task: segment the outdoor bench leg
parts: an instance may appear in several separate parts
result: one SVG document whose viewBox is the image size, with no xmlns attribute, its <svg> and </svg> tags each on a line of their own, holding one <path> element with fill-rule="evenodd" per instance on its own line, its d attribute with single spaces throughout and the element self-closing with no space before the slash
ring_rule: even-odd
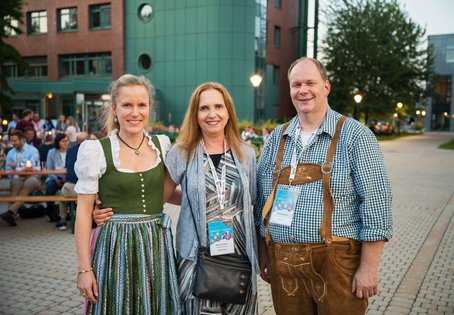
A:
<svg viewBox="0 0 454 315">
<path fill-rule="evenodd" d="M 69 205 L 70 209 L 71 227 L 71 231 L 74 235 L 75 228 L 76 210 L 75 212 L 76 207 L 75 206 L 75 202 L 70 202 Z"/>
</svg>

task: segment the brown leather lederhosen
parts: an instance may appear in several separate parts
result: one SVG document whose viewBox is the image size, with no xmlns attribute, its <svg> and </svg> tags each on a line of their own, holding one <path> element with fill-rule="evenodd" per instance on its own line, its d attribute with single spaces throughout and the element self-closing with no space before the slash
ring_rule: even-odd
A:
<svg viewBox="0 0 454 315">
<path fill-rule="evenodd" d="M 268 214 L 274 201 L 275 193 L 277 188 L 277 184 L 291 184 L 300 185 L 310 183 L 322 179 L 323 183 L 323 197 L 324 213 L 322 223 L 320 229 L 320 234 L 324 243 L 330 245 L 333 240 L 346 240 L 345 238 L 333 237 L 332 232 L 332 216 L 334 208 L 334 201 L 330 187 L 330 179 L 332 171 L 332 163 L 343 124 L 346 118 L 345 116 L 341 116 L 336 126 L 336 130 L 331 142 L 324 164 L 306 163 L 298 163 L 294 180 L 290 182 L 289 178 L 291 166 L 282 168 L 282 163 L 285 141 L 284 132 L 288 126 L 288 123 L 283 127 L 281 139 L 278 150 L 278 154 L 276 164 L 276 168 L 273 173 L 273 182 L 272 191 L 264 206 L 262 213 L 262 219 L 264 222 L 266 230 L 266 240 L 268 245 L 271 239 L 269 232 L 268 221 Z"/>
<path fill-rule="evenodd" d="M 359 266 L 361 246 L 360 242 L 346 238 L 332 235 L 332 218 L 334 207 L 334 200 L 330 187 L 333 160 L 343 124 L 347 118 L 343 115 L 337 123 L 335 132 L 323 164 L 307 163 L 298 163 L 294 180 L 290 183 L 289 177 L 291 166 L 282 167 L 282 163 L 285 140 L 284 132 L 288 125 L 284 126 L 278 151 L 276 167 L 273 173 L 273 182 L 272 191 L 262 211 L 262 217 L 266 230 L 266 241 L 270 258 L 269 274 L 270 276 L 274 308 L 277 314 L 326 314 L 330 315 L 339 314 L 363 314 L 367 308 L 367 300 L 357 299 L 355 295 L 351 293 L 351 282 L 354 272 Z M 272 243 L 269 231 L 269 215 L 275 196 L 278 184 L 290 184 L 301 185 L 313 182 L 321 179 L 323 183 L 323 217 L 319 231 L 323 242 L 311 243 Z"/>
</svg>

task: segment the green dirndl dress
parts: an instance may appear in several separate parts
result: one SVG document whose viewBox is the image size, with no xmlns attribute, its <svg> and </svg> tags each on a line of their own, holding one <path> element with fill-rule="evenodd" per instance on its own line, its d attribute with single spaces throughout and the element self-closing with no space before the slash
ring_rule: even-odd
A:
<svg viewBox="0 0 454 315">
<path fill-rule="evenodd" d="M 92 240 L 92 261 L 99 292 L 98 303 L 94 304 L 87 301 L 85 307 L 86 314 L 180 314 L 181 310 L 170 218 L 162 212 L 163 204 L 164 168 L 162 154 L 160 164 L 154 168 L 143 172 L 127 173 L 118 171 L 113 164 L 110 138 L 100 139 L 106 158 L 106 171 L 99 181 L 99 195 L 103 207 L 111 207 L 115 213 L 109 221 L 95 231 Z M 160 150 L 159 140 L 153 135 L 153 141 Z"/>
</svg>

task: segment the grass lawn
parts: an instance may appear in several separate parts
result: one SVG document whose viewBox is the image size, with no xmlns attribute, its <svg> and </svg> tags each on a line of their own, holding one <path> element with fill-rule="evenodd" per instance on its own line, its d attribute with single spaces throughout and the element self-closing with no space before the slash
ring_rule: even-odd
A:
<svg viewBox="0 0 454 315">
<path fill-rule="evenodd" d="M 451 141 L 440 145 L 439 148 L 444 149 L 454 150 L 454 139 L 452 140 Z"/>
</svg>

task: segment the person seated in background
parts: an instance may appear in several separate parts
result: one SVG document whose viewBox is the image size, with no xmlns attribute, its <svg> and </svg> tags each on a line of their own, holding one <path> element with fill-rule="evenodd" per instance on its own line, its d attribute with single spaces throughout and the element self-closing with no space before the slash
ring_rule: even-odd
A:
<svg viewBox="0 0 454 315">
<path fill-rule="evenodd" d="M 77 139 L 77 135 L 80 131 L 80 129 L 76 121 L 73 116 L 68 116 L 66 120 L 66 128 L 65 132 L 67 136 L 68 136 L 70 140 L 70 144 L 73 145 L 76 143 Z"/>
<path fill-rule="evenodd" d="M 63 114 L 62 113 L 59 117 L 58 122 L 57 120 L 56 131 L 58 133 L 63 133 L 65 132 L 67 127 L 66 124 L 66 116 Z"/>
<path fill-rule="evenodd" d="M 46 162 L 46 168 L 49 170 L 55 170 L 64 169 L 65 165 L 66 158 L 66 154 L 69 144 L 69 138 L 64 134 L 57 134 L 54 141 L 55 148 L 51 149 L 48 154 Z M 55 195 L 60 188 L 62 187 L 65 181 L 65 175 L 50 174 L 52 175 L 48 175 L 45 181 L 46 187 L 46 195 Z M 58 221 L 56 211 L 54 211 L 54 202 L 47 202 L 46 214 L 49 222 L 52 221 Z"/>
<path fill-rule="evenodd" d="M 32 122 L 33 125 L 36 133 L 36 136 L 37 134 L 39 138 L 40 134 L 42 139 L 43 131 L 43 123 L 40 119 L 40 117 L 38 113 L 33 113 L 31 122 Z"/>
<path fill-rule="evenodd" d="M 33 127 L 29 126 L 28 126 L 24 128 L 24 134 L 27 144 L 32 145 L 36 148 L 37 148 L 41 145 L 42 141 L 41 139 L 37 138 L 35 129 Z"/>
<path fill-rule="evenodd" d="M 21 130 L 15 130 L 10 133 L 10 140 L 13 146 L 13 148 L 7 153 L 5 169 L 9 171 L 30 168 L 40 163 L 38 150 L 25 142 L 24 135 Z M 10 178 L 11 182 L 11 196 L 26 196 L 28 195 L 39 187 L 41 182 L 37 175 L 20 176 L 15 175 Z M 14 202 L 16 203 L 9 204 L 7 212 L 1 215 L 1 219 L 7 222 L 11 226 L 16 226 L 16 216 L 19 208 L 24 202 Z"/>
<path fill-rule="evenodd" d="M 33 112 L 29 109 L 25 109 L 22 113 L 21 117 L 22 118 L 17 121 L 15 129 L 23 132 L 25 131 L 25 127 L 29 126 L 33 128 L 34 128 L 34 126 L 32 122 L 31 123 Z"/>
<path fill-rule="evenodd" d="M 44 139 L 44 143 L 41 144 L 38 148 L 38 149 L 40 156 L 40 160 L 44 162 L 47 160 L 47 157 L 49 150 L 53 149 L 55 147 L 54 144 L 54 138 L 52 134 L 51 133 L 47 133 Z"/>
<path fill-rule="evenodd" d="M 61 189 L 61 194 L 65 197 L 77 197 L 77 194 L 74 190 L 75 185 L 77 182 L 78 178 L 74 170 L 74 166 L 77 159 L 77 155 L 79 150 L 80 144 L 84 141 L 89 139 L 96 140 L 89 136 L 87 132 L 80 132 L 77 136 L 76 144 L 72 147 L 67 150 L 65 168 L 66 166 L 66 179 Z M 66 223 L 66 219 L 68 210 L 68 204 L 65 202 L 59 202 L 59 214 L 60 220 L 57 225 L 56 225 L 58 229 L 63 231 L 67 229 Z"/>
<path fill-rule="evenodd" d="M 8 123 L 7 128 L 7 132 L 8 134 L 11 129 L 16 129 L 17 122 L 19 119 L 19 117 L 15 114 L 13 112 L 12 116 L 12 120 Z"/>
<path fill-rule="evenodd" d="M 50 118 L 48 117 L 46 117 L 44 121 L 44 125 L 43 123 L 42 128 L 44 133 L 51 131 L 55 129 L 55 127 L 52 122 Z"/>
</svg>

